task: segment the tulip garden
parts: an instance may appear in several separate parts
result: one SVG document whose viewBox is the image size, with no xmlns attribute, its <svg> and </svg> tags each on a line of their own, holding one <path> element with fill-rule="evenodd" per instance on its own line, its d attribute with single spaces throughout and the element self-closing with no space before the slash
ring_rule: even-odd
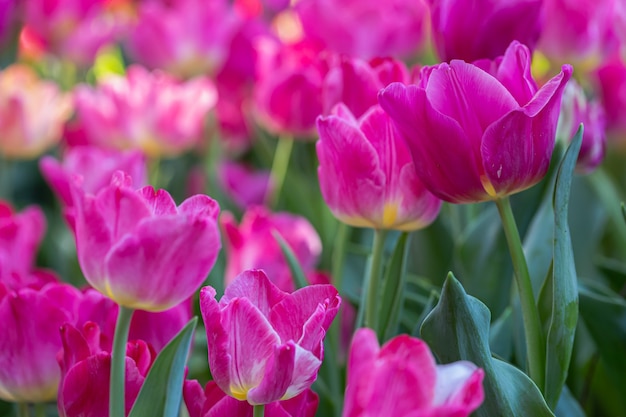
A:
<svg viewBox="0 0 626 417">
<path fill-rule="evenodd" d="M 0 417 L 463 417 L 626 416 L 626 3 L 622 0 L 62 0 L 0 0 Z"/>
</svg>

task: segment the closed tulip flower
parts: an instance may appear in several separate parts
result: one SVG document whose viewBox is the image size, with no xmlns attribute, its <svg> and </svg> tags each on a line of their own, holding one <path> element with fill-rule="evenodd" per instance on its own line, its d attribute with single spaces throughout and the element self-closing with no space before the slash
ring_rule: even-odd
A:
<svg viewBox="0 0 626 417">
<path fill-rule="evenodd" d="M 219 205 L 205 194 L 190 197 L 177 207 L 171 196 L 164 190 L 156 191 L 150 186 L 136 190 L 130 186 L 132 179 L 117 171 L 109 185 L 94 195 L 85 193 L 77 185 L 72 189 L 75 211 L 75 235 L 79 262 L 86 279 L 95 288 L 124 307 L 156 312 L 166 310 L 188 298 L 199 288 L 213 266 L 220 248 L 220 242 L 217 221 Z"/>
<path fill-rule="evenodd" d="M 472 64 L 457 60 L 423 69 L 418 85 L 391 84 L 379 93 L 379 102 L 403 133 L 412 154 L 418 176 L 429 190 L 441 199 L 455 203 L 466 203 L 495 200 L 531 187 L 544 177 L 548 169 L 553 150 L 563 90 L 572 73 L 572 67 L 566 64 L 559 73 L 539 89 L 530 73 L 531 54 L 527 47 L 513 41 L 504 56 L 492 61 L 478 61 Z"/>
<path fill-rule="evenodd" d="M 390 119 L 380 106 L 374 106 L 358 120 L 352 114 L 346 107 L 340 104 L 329 117 L 319 117 L 317 126 L 320 138 L 316 148 L 320 163 L 318 173 L 322 194 L 331 211 L 339 220 L 352 226 L 410 231 L 422 228 L 430 224 L 437 216 L 441 203 L 439 199 L 427 191 L 415 172 L 414 164 L 406 145 Z"/>
<path fill-rule="evenodd" d="M 357 331 L 352 342 L 347 372 L 347 384 L 343 417 L 466 417 L 479 407 L 484 398 L 482 383 L 484 372 L 471 362 L 461 361 L 445 365 L 437 365 L 429 347 L 422 340 L 404 335 L 397 336 L 380 348 L 375 332 L 370 329 L 362 328 Z"/>
<path fill-rule="evenodd" d="M 329 285 L 311 285 L 298 290 L 291 294 L 279 290 L 260 269 L 242 272 L 227 288 L 219 303 L 215 300 L 216 291 L 211 287 L 204 287 L 200 294 L 200 306 L 208 337 L 208 358 L 210 370 L 216 384 L 229 395 L 252 405 L 259 405 L 292 398 L 309 388 L 315 380 L 323 358 L 323 338 L 338 310 L 341 301 L 336 289 Z"/>
</svg>

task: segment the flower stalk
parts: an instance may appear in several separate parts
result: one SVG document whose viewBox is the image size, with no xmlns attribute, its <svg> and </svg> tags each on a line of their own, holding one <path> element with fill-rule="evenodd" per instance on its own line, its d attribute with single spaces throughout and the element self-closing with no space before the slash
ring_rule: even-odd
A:
<svg viewBox="0 0 626 417">
<path fill-rule="evenodd" d="M 109 413 L 110 417 L 125 417 L 125 369 L 126 347 L 128 339 L 130 324 L 134 310 L 120 305 L 119 312 L 116 324 L 111 361 L 110 396 L 109 401 Z"/>
</svg>

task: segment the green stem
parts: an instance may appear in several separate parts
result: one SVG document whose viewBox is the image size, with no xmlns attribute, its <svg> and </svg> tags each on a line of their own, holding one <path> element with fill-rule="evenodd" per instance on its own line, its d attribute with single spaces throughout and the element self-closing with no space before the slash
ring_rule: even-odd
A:
<svg viewBox="0 0 626 417">
<path fill-rule="evenodd" d="M 126 348 L 130 324 L 134 310 L 119 305 L 119 312 L 116 324 L 111 362 L 110 392 L 109 405 L 109 417 L 125 417 L 125 368 Z"/>
<path fill-rule="evenodd" d="M 527 264 L 519 234 L 508 197 L 495 200 L 502 222 L 512 260 L 517 287 L 519 293 L 526 343 L 529 375 L 542 393 L 544 389 L 544 357 L 545 351 L 542 341 L 542 336 L 539 315 L 535 300 Z"/>
<path fill-rule="evenodd" d="M 17 403 L 17 411 L 18 417 L 30 417 L 30 412 L 28 403 Z"/>
<path fill-rule="evenodd" d="M 161 172 L 161 159 L 157 157 L 152 157 L 154 158 L 149 158 L 148 164 L 149 176 L 149 182 L 152 187 L 159 190 L 159 182 L 161 179 L 160 170 Z"/>
<path fill-rule="evenodd" d="M 293 147 L 294 140 L 292 136 L 286 135 L 278 138 L 271 169 L 271 180 L 274 181 L 274 190 L 269 189 L 265 199 L 268 206 L 275 207 L 279 200 L 282 189 L 287 172 Z"/>
<path fill-rule="evenodd" d="M 263 404 L 259 405 L 254 405 L 253 408 L 253 417 L 264 417 L 264 415 L 265 405 Z"/>
<path fill-rule="evenodd" d="M 44 403 L 36 403 L 34 404 L 35 416 L 38 417 L 45 417 L 46 415 L 46 404 Z"/>
<path fill-rule="evenodd" d="M 12 161 L 0 153 L 0 199 L 3 199 L 9 202 L 12 202 Z"/>
<path fill-rule="evenodd" d="M 366 295 L 366 299 L 364 317 L 364 326 L 372 329 L 378 334 L 378 320 L 379 306 L 378 301 L 380 297 L 379 291 L 381 286 L 382 266 L 382 260 L 383 256 L 385 239 L 387 232 L 386 230 L 376 229 L 374 235 L 371 255 L 370 260 L 368 277 L 366 278 L 367 286 L 365 289 Z"/>
</svg>

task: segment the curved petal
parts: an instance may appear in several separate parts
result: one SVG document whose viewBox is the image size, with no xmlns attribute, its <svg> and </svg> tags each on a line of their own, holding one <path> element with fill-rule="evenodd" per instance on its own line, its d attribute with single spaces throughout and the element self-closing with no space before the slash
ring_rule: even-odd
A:
<svg viewBox="0 0 626 417">
<path fill-rule="evenodd" d="M 460 361 L 449 364 L 437 366 L 437 380 L 433 402 L 433 405 L 439 407 L 443 415 L 456 415 L 453 413 L 443 413 L 443 410 L 464 410 L 467 416 L 480 405 L 484 398 L 482 383 L 484 376 L 484 371 L 472 363 L 465 361 Z"/>
<path fill-rule="evenodd" d="M 302 348 L 298 345 L 295 345 L 295 366 L 293 370 L 293 376 L 290 384 L 282 399 L 289 399 L 299 394 L 310 387 L 317 378 L 317 374 L 322 362 L 323 361 L 310 352 Z"/>
<path fill-rule="evenodd" d="M 292 378 L 295 376 L 296 346 L 294 342 L 288 342 L 287 344 L 274 346 L 274 350 L 273 354 L 268 360 L 265 367 L 262 381 L 259 385 L 249 390 L 247 397 L 248 402 L 253 405 L 266 404 L 280 400 L 292 383 Z"/>
<path fill-rule="evenodd" d="M 288 294 L 282 291 L 271 282 L 263 270 L 246 270 L 239 274 L 231 284 L 226 288 L 224 296 L 220 301 L 220 306 L 225 306 L 232 300 L 236 298 L 247 298 L 265 317 L 269 318 L 272 307 L 285 298 Z"/>
<path fill-rule="evenodd" d="M 205 392 L 200 384 L 197 380 L 185 380 L 183 387 L 183 396 L 185 405 L 190 417 L 205 417 L 203 412 L 207 399 Z M 209 384 L 215 385 L 215 381 L 209 381 Z M 215 404 L 211 404 L 207 409 L 208 409 Z"/>
<path fill-rule="evenodd" d="M 538 89 L 536 83 L 532 77 L 531 70 L 531 53 L 527 46 L 523 45 L 518 42 L 512 42 L 507 49 L 498 66 L 495 76 L 512 95 L 520 106 L 525 106 L 533 97 Z"/>
<path fill-rule="evenodd" d="M 482 166 L 477 165 L 475 159 L 466 157 L 474 153 L 469 139 L 456 121 L 434 109 L 427 99 L 425 90 L 413 85 L 406 86 L 399 83 L 392 83 L 379 93 L 379 101 L 384 110 L 390 115 L 403 135 L 412 154 L 416 170 L 420 179 L 433 194 L 446 201 L 457 203 L 483 201 L 488 197 L 480 180 Z"/>
</svg>

